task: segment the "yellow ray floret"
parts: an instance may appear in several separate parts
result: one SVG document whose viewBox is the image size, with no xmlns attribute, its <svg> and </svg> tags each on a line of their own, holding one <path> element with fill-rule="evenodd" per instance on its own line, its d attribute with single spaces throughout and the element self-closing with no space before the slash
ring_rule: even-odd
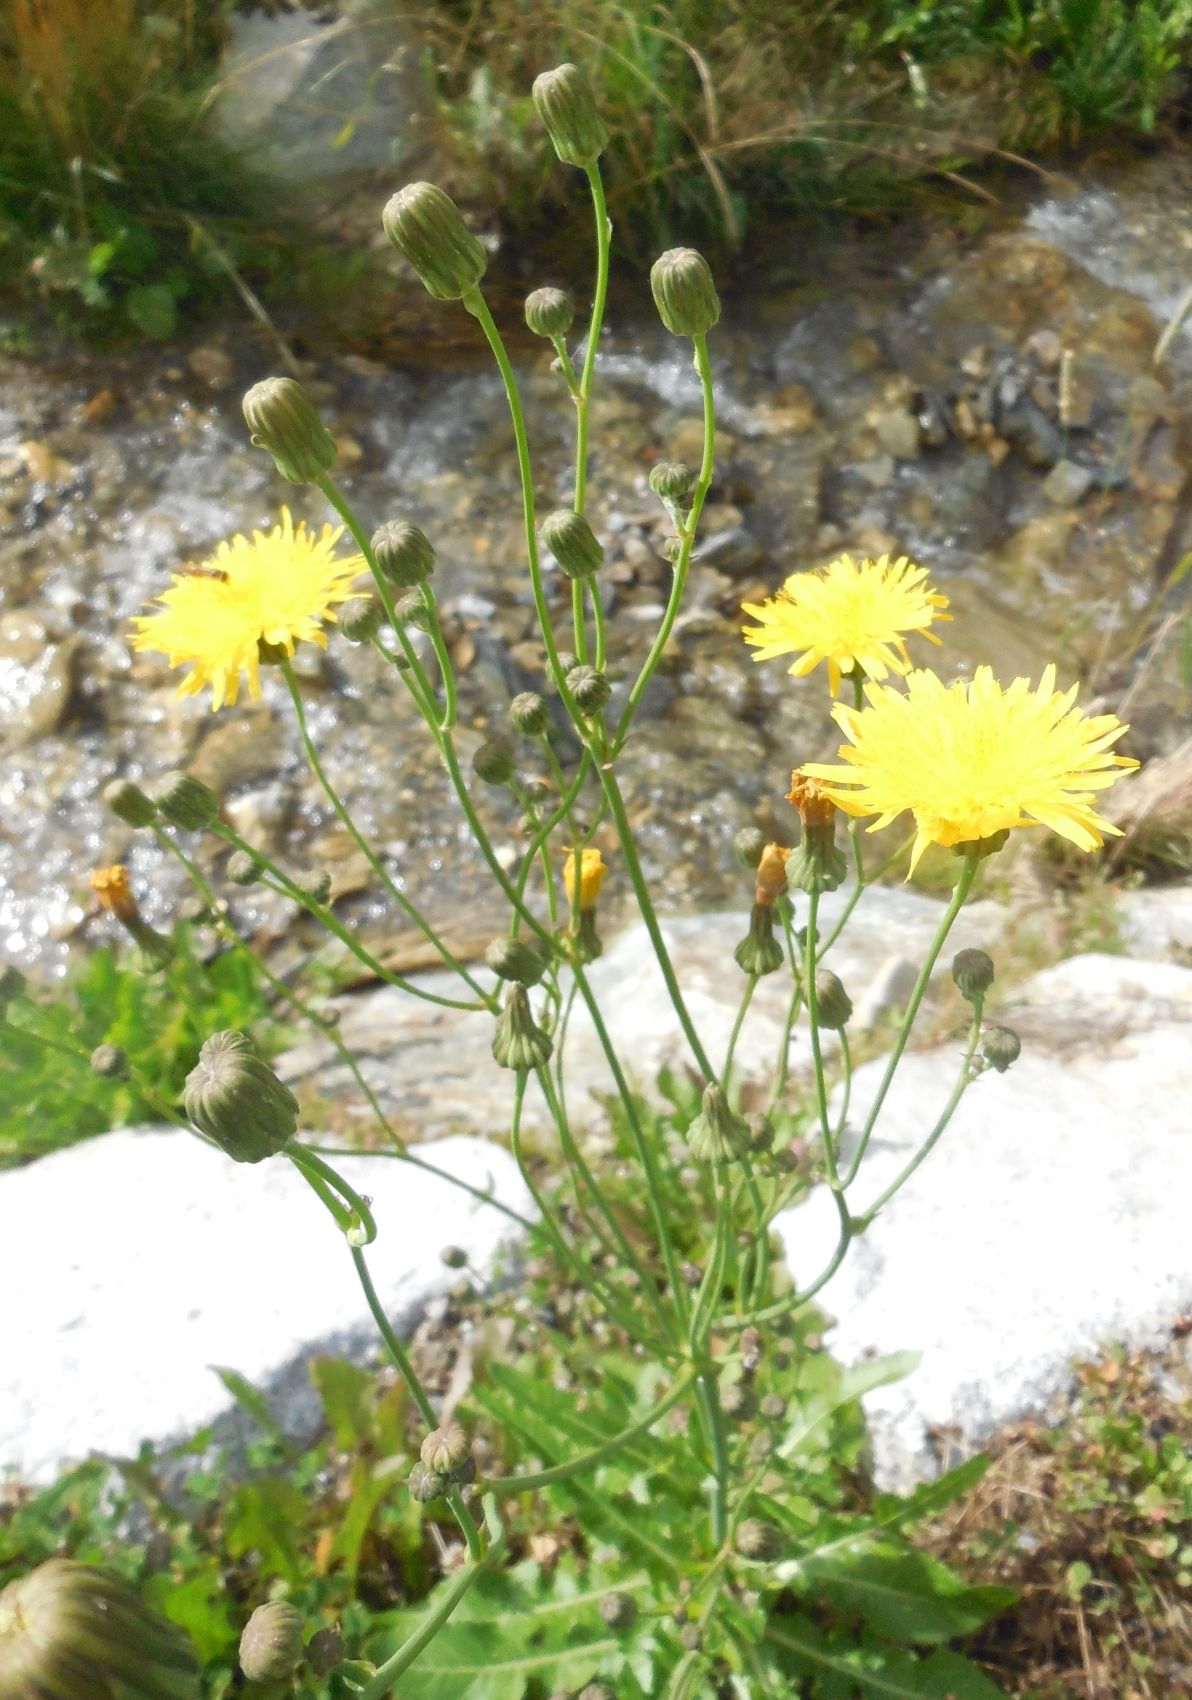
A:
<svg viewBox="0 0 1192 1700">
<path fill-rule="evenodd" d="M 333 607 L 353 597 L 352 583 L 365 567 L 360 555 L 337 559 L 334 552 L 345 528 L 325 525 L 320 535 L 309 531 L 283 507 L 280 523 L 267 532 L 254 531 L 251 538 L 239 534 L 221 544 L 208 562 L 174 576 L 172 586 L 157 599 L 162 611 L 135 617 L 134 650 L 164 652 L 170 667 L 189 665 L 191 670 L 179 688 L 179 695 L 195 694 L 211 684 L 213 709 L 235 704 L 243 672 L 251 699 L 260 698 L 260 644 L 275 646 L 291 656 L 300 640 L 326 646 L 323 622 L 336 620 Z"/>
<path fill-rule="evenodd" d="M 858 667 L 868 679 L 882 680 L 891 672 L 904 676 L 911 668 L 903 633 L 917 633 L 938 644 L 939 639 L 928 629 L 934 620 L 949 620 L 947 597 L 929 588 L 926 571 L 905 558 L 855 561 L 846 554 L 822 569 L 797 573 L 788 578 L 778 593 L 761 604 L 744 604 L 742 609 L 759 623 L 742 629 L 746 642 L 755 647 L 757 662 L 788 654 L 798 656 L 788 671 L 799 678 L 808 674 L 821 662 L 827 662 L 831 694 L 838 693 L 841 677 Z"/>
<path fill-rule="evenodd" d="M 870 831 L 881 830 L 905 810 L 911 810 L 917 829 L 911 871 L 929 843 L 951 846 L 987 840 L 1008 829 L 1041 823 L 1088 852 L 1119 830 L 1093 810 L 1094 797 L 1139 763 L 1110 748 L 1127 729 L 1113 714 L 1087 716 L 1074 706 L 1076 690 L 1055 691 L 1055 666 L 1047 666 L 1037 687 L 1018 677 L 1004 690 L 984 665 L 970 682 L 945 683 L 929 670 L 914 671 L 907 676 L 905 692 L 871 682 L 864 688 L 868 706 L 859 710 L 837 703 L 833 716 L 850 741 L 837 752 L 843 765 L 809 764 L 801 771 L 818 780 L 841 809 L 854 816 L 878 815 Z"/>
</svg>

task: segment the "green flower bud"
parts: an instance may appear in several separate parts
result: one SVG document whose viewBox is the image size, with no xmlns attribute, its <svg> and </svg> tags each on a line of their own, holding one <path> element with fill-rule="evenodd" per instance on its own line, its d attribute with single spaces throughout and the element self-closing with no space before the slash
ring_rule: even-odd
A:
<svg viewBox="0 0 1192 1700">
<path fill-rule="evenodd" d="M 547 965 L 546 957 L 538 948 L 522 939 L 502 936 L 492 940 L 485 950 L 485 960 L 489 968 L 502 979 L 528 987 L 537 984 L 541 979 Z"/>
<path fill-rule="evenodd" d="M 836 846 L 833 823 L 822 828 L 805 830 L 799 845 L 792 851 L 787 863 L 787 881 L 789 890 L 801 890 L 810 893 L 836 890 L 848 875 L 848 866 L 844 853 Z"/>
<path fill-rule="evenodd" d="M 734 848 L 738 859 L 745 868 L 757 869 L 768 841 L 767 835 L 759 828 L 748 826 L 739 830 L 734 838 Z"/>
<path fill-rule="evenodd" d="M 311 1638 L 306 1650 L 306 1657 L 314 1674 L 319 1677 L 329 1675 L 343 1659 L 345 1643 L 342 1633 L 337 1626 L 319 1629 Z"/>
<path fill-rule="evenodd" d="M 573 917 L 573 930 L 570 936 L 571 958 L 583 966 L 599 958 L 603 953 L 603 942 L 597 931 L 596 919 L 597 911 L 593 908 L 580 908 L 579 914 Z"/>
<path fill-rule="evenodd" d="M 432 1431 L 423 1440 L 420 1451 L 421 1460 L 427 1469 L 453 1483 L 457 1482 L 473 1458 L 470 1437 L 458 1424 L 452 1423 Z"/>
<path fill-rule="evenodd" d="M 751 976 L 763 976 L 781 967 L 786 957 L 782 943 L 774 937 L 774 905 L 755 904 L 751 910 L 749 931 L 734 950 L 734 959 L 743 972 Z"/>
<path fill-rule="evenodd" d="M 609 1628 L 620 1630 L 630 1628 L 637 1618 L 637 1607 L 632 1595 L 619 1591 L 615 1591 L 604 1596 L 599 1605 L 599 1611 L 602 1619 Z"/>
<path fill-rule="evenodd" d="M 594 164 L 608 143 L 608 133 L 598 111 L 592 89 L 583 72 L 573 64 L 565 63 L 538 76 L 532 86 L 533 101 L 561 162 L 586 169 Z"/>
<path fill-rule="evenodd" d="M 194 1126 L 214 1140 L 233 1161 L 256 1163 L 280 1151 L 297 1130 L 298 1102 L 263 1060 L 258 1057 L 250 1038 L 242 1032 L 224 1030 L 211 1035 L 203 1044 L 198 1063 L 184 1082 L 183 1109 Z"/>
<path fill-rule="evenodd" d="M 674 564 L 679 560 L 683 549 L 683 541 L 677 536 L 668 536 L 661 545 L 661 554 L 669 563 Z"/>
<path fill-rule="evenodd" d="M 462 1247 L 452 1245 L 443 1248 L 439 1255 L 442 1263 L 448 1268 L 455 1270 L 466 1268 L 468 1264 L 468 1254 Z"/>
<path fill-rule="evenodd" d="M 980 1001 L 993 983 L 995 976 L 994 962 L 984 950 L 970 948 L 959 951 L 954 957 L 952 965 L 952 977 L 957 987 L 968 1002 L 975 1004 Z"/>
<path fill-rule="evenodd" d="M 407 624 L 425 633 L 431 631 L 432 617 L 420 589 L 413 588 L 406 591 L 395 601 L 394 608 L 395 615 L 400 624 Z"/>
<path fill-rule="evenodd" d="M 507 785 L 513 778 L 516 770 L 513 756 L 507 744 L 501 739 L 490 739 L 480 745 L 473 755 L 472 766 L 475 773 L 483 782 L 496 786 Z"/>
<path fill-rule="evenodd" d="M 787 1402 L 782 1396 L 776 1393 L 771 1393 L 764 1396 L 759 1403 L 759 1415 L 768 1422 L 780 1422 L 786 1414 Z"/>
<path fill-rule="evenodd" d="M 304 1656 L 304 1624 L 302 1615 L 296 1606 L 286 1600 L 275 1600 L 259 1606 L 251 1615 L 239 1641 L 239 1661 L 242 1672 L 249 1681 L 262 1683 L 286 1680 L 295 1673 Z"/>
<path fill-rule="evenodd" d="M 492 1047 L 493 1059 L 502 1067 L 523 1071 L 544 1067 L 552 1054 L 553 1044 L 551 1037 L 535 1023 L 525 988 L 515 982 L 509 987 L 504 1008 L 497 1022 Z"/>
<path fill-rule="evenodd" d="M 611 687 L 605 673 L 591 666 L 579 665 L 567 675 L 567 683 L 579 709 L 585 715 L 594 715 L 606 708 L 611 696 Z"/>
<path fill-rule="evenodd" d="M 985 1030 L 983 1036 L 982 1053 L 986 1063 L 1000 1073 L 1004 1073 L 1019 1057 L 1021 1050 L 1021 1042 L 1015 1031 L 1003 1026 L 994 1026 Z"/>
<path fill-rule="evenodd" d="M 687 496 L 694 482 L 694 473 L 686 464 L 678 462 L 659 462 L 651 469 L 648 480 L 650 488 L 664 503 L 675 504 L 682 503 Z"/>
<path fill-rule="evenodd" d="M 548 515 L 540 528 L 540 539 L 556 560 L 561 570 L 568 578 L 575 579 L 590 576 L 598 570 L 603 560 L 604 550 L 585 517 L 569 509 L 559 509 Z"/>
<path fill-rule="evenodd" d="M 547 287 L 534 290 L 525 300 L 525 321 L 532 334 L 552 340 L 564 338 L 570 329 L 575 315 L 574 305 L 569 293 L 560 289 Z"/>
<path fill-rule="evenodd" d="M 768 1116 L 761 1112 L 752 1112 L 745 1119 L 749 1134 L 749 1148 L 751 1152 L 761 1154 L 771 1149 L 776 1136 L 774 1127 Z"/>
<path fill-rule="evenodd" d="M 428 182 L 416 182 L 397 192 L 384 207 L 382 221 L 386 235 L 418 275 L 431 296 L 440 300 L 461 299 L 474 291 L 486 271 L 487 258 L 483 246 L 466 225 L 456 205 L 444 191 Z"/>
<path fill-rule="evenodd" d="M 0 1697 L 4 1700 L 177 1700 L 200 1700 L 199 1663 L 185 1634 L 145 1606 L 134 1589 L 111 1571 L 64 1559 L 52 1559 L 0 1591 Z"/>
<path fill-rule="evenodd" d="M 302 386 L 291 377 L 272 377 L 257 383 L 245 395 L 242 406 L 253 444 L 271 453 L 280 474 L 293 484 L 315 484 L 324 476 L 335 462 L 337 454 L 335 441 L 327 430 Z"/>
<path fill-rule="evenodd" d="M 527 691 L 515 696 L 510 705 L 510 717 L 516 729 L 524 735 L 534 737 L 544 734 L 549 726 L 549 711 L 543 698 L 535 692 Z"/>
<path fill-rule="evenodd" d="M 367 597 L 347 604 L 338 616 L 338 627 L 345 640 L 355 645 L 370 643 L 378 634 L 387 617 L 382 605 L 376 597 Z"/>
<path fill-rule="evenodd" d="M 402 589 L 414 588 L 429 579 L 434 569 L 436 554 L 433 546 L 420 528 L 409 522 L 393 520 L 385 523 L 376 530 L 371 540 L 371 546 L 379 568 L 390 581 Z"/>
<path fill-rule="evenodd" d="M 229 856 L 225 870 L 227 878 L 234 884 L 244 887 L 254 884 L 261 878 L 262 868 L 252 855 L 242 850 L 236 850 Z"/>
<path fill-rule="evenodd" d="M 25 976 L 12 965 L 6 965 L 0 973 L 0 1020 L 6 1016 L 9 1003 L 25 995 L 27 983 Z"/>
<path fill-rule="evenodd" d="M 733 1113 L 720 1086 L 711 1083 L 703 1092 L 701 1111 L 687 1128 L 686 1139 L 691 1156 L 698 1162 L 724 1164 L 737 1161 L 748 1146 L 749 1130 L 744 1120 Z"/>
<path fill-rule="evenodd" d="M 852 1015 L 853 1005 L 840 979 L 829 971 L 820 971 L 816 973 L 815 984 L 818 1013 L 817 1025 L 821 1028 L 836 1030 L 843 1029 Z"/>
<path fill-rule="evenodd" d="M 135 783 L 126 779 L 118 779 L 106 786 L 103 793 L 103 799 L 107 807 L 120 819 L 135 829 L 153 824 L 157 812 L 155 804 Z"/>
<path fill-rule="evenodd" d="M 92 1071 L 103 1078 L 120 1080 L 128 1078 L 130 1071 L 130 1064 L 127 1052 L 121 1047 L 110 1044 L 101 1044 L 94 1049 L 90 1055 L 89 1062 Z"/>
<path fill-rule="evenodd" d="M 559 668 L 564 678 L 580 664 L 577 656 L 568 651 L 560 650 L 557 654 Z"/>
<path fill-rule="evenodd" d="M 167 776 L 157 797 L 157 807 L 163 819 L 169 824 L 187 831 L 201 831 L 215 820 L 219 807 L 219 799 L 216 793 L 202 781 L 189 774 L 179 773 Z"/>
<path fill-rule="evenodd" d="M 408 1479 L 409 1490 L 412 1498 L 419 1504 L 428 1504 L 444 1496 L 450 1485 L 445 1477 L 431 1470 L 421 1461 L 413 1466 Z"/>
<path fill-rule="evenodd" d="M 757 1518 L 750 1518 L 742 1522 L 737 1529 L 735 1545 L 739 1554 L 750 1560 L 760 1562 L 772 1562 L 780 1556 L 784 1543 L 781 1531 L 772 1524 Z"/>
<path fill-rule="evenodd" d="M 690 248 L 675 248 L 666 252 L 655 261 L 650 274 L 651 286 L 656 306 L 666 328 L 675 335 L 694 337 L 705 335 L 720 320 L 720 302 L 708 264 L 701 254 Z"/>
</svg>

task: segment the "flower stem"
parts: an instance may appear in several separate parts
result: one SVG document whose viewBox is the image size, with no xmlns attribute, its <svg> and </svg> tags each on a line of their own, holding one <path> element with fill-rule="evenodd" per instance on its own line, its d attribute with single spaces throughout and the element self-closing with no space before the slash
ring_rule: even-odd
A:
<svg viewBox="0 0 1192 1700">
<path fill-rule="evenodd" d="M 686 1395 L 695 1379 L 695 1372 L 689 1367 L 679 1373 L 669 1391 L 651 1411 L 605 1442 L 579 1457 L 535 1473 L 500 1479 L 492 1484 L 494 1491 L 503 1496 L 538 1490 L 586 1473 L 636 1439 L 644 1435 Z"/>
</svg>

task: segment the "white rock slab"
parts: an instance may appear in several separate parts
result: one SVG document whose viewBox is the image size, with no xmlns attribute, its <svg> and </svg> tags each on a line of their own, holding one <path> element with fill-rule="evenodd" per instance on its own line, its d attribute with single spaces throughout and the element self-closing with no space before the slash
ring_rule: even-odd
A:
<svg viewBox="0 0 1192 1700">
<path fill-rule="evenodd" d="M 33 1483 L 50 1479 L 61 1464 L 100 1451 L 132 1456 L 143 1439 L 162 1441 L 194 1432 L 229 1408 L 229 1397 L 211 1365 L 229 1366 L 261 1386 L 319 1350 L 362 1348 L 375 1337 L 347 1247 L 329 1215 L 287 1161 L 238 1165 L 180 1130 L 112 1133 L 0 1176 L 0 1290 L 5 1296 L 0 1361 L 0 1462 Z M 395 1327 L 407 1325 L 429 1298 L 459 1280 L 439 1259 L 444 1246 L 459 1245 L 476 1271 L 484 1274 L 518 1230 L 506 1215 L 439 1178 L 390 1158 L 337 1159 L 345 1179 L 372 1200 L 379 1233 L 367 1256 L 377 1290 Z M 509 1153 L 480 1139 L 460 1136 L 417 1153 L 528 1216 L 534 1210 Z"/>
<path fill-rule="evenodd" d="M 497 1131 L 508 1124 L 513 1078 L 492 1065 L 492 1018 L 428 1005 L 391 986 L 339 999 L 340 1033 L 407 1138 L 477 1125 Z M 645 928 L 639 923 L 607 941 L 605 953 L 588 968 L 589 978 L 623 1069 L 634 1088 L 651 1094 L 661 1067 L 691 1060 Z M 861 1020 L 876 1020 L 891 999 L 902 1000 L 944 912 L 942 902 L 906 888 L 879 888 L 867 892 L 825 962 L 847 986 Z M 692 1021 L 717 1069 L 722 1062 L 746 982 L 732 952 L 748 929 L 748 914 L 729 912 L 665 919 L 660 926 Z M 566 1039 L 569 1109 L 581 1124 L 604 1116 L 597 1097 L 614 1089 L 608 1064 L 584 1005 L 577 1000 Z M 738 1049 L 738 1070 L 769 1072 L 774 1066 L 790 1003 L 790 977 L 778 971 L 760 981 Z M 312 1084 L 330 1099 L 356 1091 L 324 1039 L 311 1038 L 278 1060 L 284 1078 Z M 955 949 L 980 945 L 995 952 L 1007 913 L 993 902 L 976 902 L 962 911 L 937 970 L 945 974 Z M 820 926 L 826 938 L 848 898 L 844 890 L 824 897 Z M 445 971 L 412 977 L 432 992 L 458 993 L 458 982 Z M 791 1044 L 793 1066 L 802 1067 L 809 1051 L 804 1022 Z M 526 1106 L 527 1124 L 542 1126 L 547 1118 L 533 1093 Z M 796 924 L 806 920 L 806 899 L 796 900 Z"/>
<path fill-rule="evenodd" d="M 1023 1056 L 1005 1075 L 985 1074 L 970 1088 L 940 1145 L 851 1251 L 820 1299 L 835 1321 L 827 1342 L 848 1363 L 874 1351 L 918 1350 L 922 1361 L 910 1379 L 867 1396 L 879 1482 L 898 1490 L 937 1473 L 927 1425 L 953 1425 L 969 1451 L 1007 1419 L 1041 1410 L 1069 1378 L 1071 1363 L 1111 1338 L 1138 1345 L 1161 1343 L 1173 1318 L 1192 1304 L 1192 969 L 1105 955 L 1084 955 L 1037 975 L 1005 1018 L 1023 1036 Z M 863 1212 L 914 1152 L 952 1087 L 960 1052 L 951 1047 L 904 1059 L 849 1200 L 855 1214 Z M 835 1242 L 836 1211 L 822 1189 L 778 1224 L 789 1262 L 803 1284 L 825 1266 Z M 878 1061 L 857 1071 L 851 1125 L 860 1126 L 885 1064 Z"/>
<path fill-rule="evenodd" d="M 1116 905 L 1122 941 L 1131 954 L 1159 959 L 1177 958 L 1186 962 L 1192 953 L 1192 885 L 1182 884 L 1164 888 L 1148 888 L 1120 893 Z"/>
</svg>

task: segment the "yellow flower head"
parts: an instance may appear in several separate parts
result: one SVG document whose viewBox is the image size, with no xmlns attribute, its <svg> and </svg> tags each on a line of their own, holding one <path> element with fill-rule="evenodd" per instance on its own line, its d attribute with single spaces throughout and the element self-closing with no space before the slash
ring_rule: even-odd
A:
<svg viewBox="0 0 1192 1700">
<path fill-rule="evenodd" d="M 755 647 L 757 662 L 788 654 L 798 656 L 788 671 L 795 677 L 806 677 L 820 662 L 827 661 L 831 694 L 838 693 L 841 677 L 858 666 L 867 678 L 882 680 L 891 672 L 904 676 L 912 667 L 902 633 L 915 632 L 938 644 L 939 640 L 928 629 L 934 620 L 949 620 L 947 597 L 928 588 L 926 571 L 903 557 L 859 561 L 845 554 L 824 568 L 790 575 L 777 595 L 760 604 L 743 604 L 743 610 L 760 623 L 742 628 L 746 642 Z"/>
<path fill-rule="evenodd" d="M 360 555 L 337 559 L 334 551 L 344 529 L 325 525 L 320 536 L 293 522 L 289 509 L 281 508 L 281 522 L 266 533 L 255 531 L 250 539 L 240 534 L 220 544 L 214 556 L 202 565 L 174 575 L 172 587 L 157 598 L 162 611 L 135 618 L 134 650 L 163 652 L 170 667 L 190 664 L 191 670 L 180 686 L 179 695 L 194 694 L 211 684 L 213 709 L 236 703 L 241 672 L 245 674 L 251 699 L 260 697 L 260 644 L 275 646 L 291 656 L 298 641 L 327 645 L 321 622 L 335 620 L 333 606 L 353 597 L 352 584 L 365 565 Z"/>
<path fill-rule="evenodd" d="M 137 918 L 139 912 L 137 901 L 131 890 L 127 866 L 120 864 L 95 870 L 90 877 L 90 887 L 103 909 L 115 915 L 117 919 L 126 920 Z"/>
<path fill-rule="evenodd" d="M 1055 666 L 1046 667 L 1037 689 L 1020 677 L 1004 690 L 984 665 L 971 681 L 947 685 L 929 670 L 911 672 L 905 694 L 889 686 L 866 684 L 867 707 L 858 710 L 837 703 L 833 716 L 851 741 L 837 752 L 845 765 L 807 764 L 802 773 L 823 782 L 826 793 L 850 816 L 878 815 L 870 831 L 880 830 L 909 808 L 917 828 L 911 871 L 929 843 L 951 846 L 989 840 L 1013 827 L 1043 824 L 1088 852 L 1119 830 L 1093 811 L 1094 794 L 1114 784 L 1122 769 L 1137 768 L 1137 761 L 1113 753 L 1111 747 L 1127 729 L 1113 714 L 1087 716 L 1073 706 L 1077 690 L 1055 691 Z"/>
<path fill-rule="evenodd" d="M 608 870 L 599 848 L 587 847 L 580 852 L 580 861 L 578 873 L 578 911 L 588 911 L 595 908 L 605 876 Z M 577 872 L 575 850 L 569 850 L 563 866 L 563 882 L 566 895 L 573 910 L 577 907 L 576 902 Z"/>
</svg>

